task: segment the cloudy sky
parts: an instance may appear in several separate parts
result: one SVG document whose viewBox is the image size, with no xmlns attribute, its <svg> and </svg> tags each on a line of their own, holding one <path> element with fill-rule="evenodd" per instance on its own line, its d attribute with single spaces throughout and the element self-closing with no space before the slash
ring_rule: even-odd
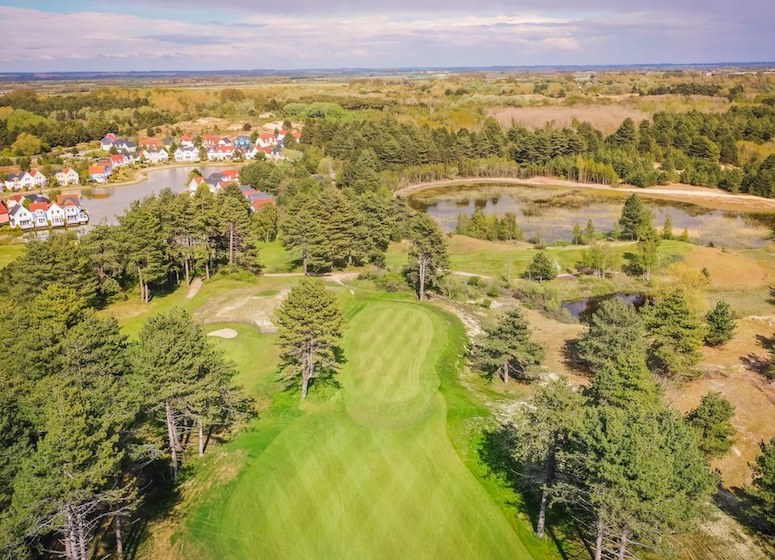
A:
<svg viewBox="0 0 775 560">
<path fill-rule="evenodd" d="M 484 0 L 268 0 L 0 0 L 0 72 L 12 71 L 286 69 L 355 67 L 460 66 L 725 62 L 775 60 L 775 0 Z"/>
</svg>

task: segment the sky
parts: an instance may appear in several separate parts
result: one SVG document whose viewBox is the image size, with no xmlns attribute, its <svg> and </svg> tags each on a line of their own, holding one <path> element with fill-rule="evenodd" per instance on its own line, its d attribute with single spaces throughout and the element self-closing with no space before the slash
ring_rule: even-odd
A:
<svg viewBox="0 0 775 560">
<path fill-rule="evenodd" d="M 447 0 L 173 0 L 0 0 L 0 72 L 113 71 L 426 67 L 635 64 L 666 63 L 757 62 L 775 60 L 775 0 Z"/>
</svg>

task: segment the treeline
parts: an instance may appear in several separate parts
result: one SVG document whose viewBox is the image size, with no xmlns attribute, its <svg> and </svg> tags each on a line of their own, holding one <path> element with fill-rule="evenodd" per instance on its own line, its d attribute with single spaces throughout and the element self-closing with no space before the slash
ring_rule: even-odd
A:
<svg viewBox="0 0 775 560">
<path fill-rule="evenodd" d="M 459 214 L 457 220 L 455 231 L 456 234 L 463 235 L 479 239 L 510 241 L 518 241 L 523 238 L 524 233 L 519 227 L 514 213 L 507 212 L 501 217 L 494 215 L 485 215 L 481 209 L 477 208 L 470 218 L 464 214 Z"/>
<path fill-rule="evenodd" d="M 722 114 L 707 114 L 694 111 L 680 114 L 656 113 L 652 120 L 636 123 L 628 117 L 613 134 L 606 137 L 588 123 L 562 129 L 549 128 L 533 131 L 514 126 L 505 132 L 494 119 L 487 118 L 479 132 L 462 129 L 454 132 L 447 129 L 401 123 L 389 117 L 382 120 L 347 122 L 315 118 L 307 119 L 301 142 L 320 148 L 325 155 L 345 162 L 341 182 L 346 185 L 353 176 L 368 173 L 373 179 L 386 175 L 432 177 L 447 176 L 454 172 L 467 177 L 471 161 L 509 160 L 516 166 L 509 176 L 547 174 L 578 180 L 612 184 L 622 181 L 644 187 L 680 179 L 693 184 L 722 187 L 732 191 L 754 192 L 763 196 L 775 196 L 774 188 L 750 187 L 767 181 L 758 177 L 760 161 L 751 163 L 744 173 L 736 167 L 741 163 L 737 143 L 744 140 L 760 144 L 770 141 L 775 133 L 775 109 L 764 105 L 745 107 L 734 107 Z"/>
<path fill-rule="evenodd" d="M 147 320 L 136 342 L 128 342 L 114 318 L 98 315 L 68 283 L 67 272 L 63 276 L 37 294 L 29 293 L 20 298 L 0 298 L 0 435 L 0 554 L 9 559 L 58 556 L 73 560 L 91 559 L 97 539 L 118 558 L 122 558 L 126 536 L 131 532 L 137 509 L 148 494 L 173 484 L 187 455 L 204 454 L 210 437 L 250 412 L 249 402 L 231 385 L 234 369 L 211 345 L 202 329 L 180 308 Z"/>
<path fill-rule="evenodd" d="M 110 131 L 131 134 L 138 130 L 150 128 L 175 122 L 175 116 L 170 112 L 153 108 L 145 97 L 120 96 L 107 92 L 93 92 L 75 95 L 51 96 L 40 96 L 28 90 L 20 90 L 0 97 L 0 106 L 14 109 L 0 117 L 0 149 L 14 147 L 15 155 L 34 155 L 23 145 L 15 146 L 20 135 L 32 135 L 41 142 L 40 149 L 45 150 L 57 146 L 73 146 L 79 143 L 101 139 Z"/>
<path fill-rule="evenodd" d="M 657 86 L 649 89 L 645 95 L 665 95 L 669 94 L 684 95 L 693 95 L 716 96 L 722 89 L 721 85 L 713 84 L 706 84 L 687 82 L 677 84 Z"/>
</svg>

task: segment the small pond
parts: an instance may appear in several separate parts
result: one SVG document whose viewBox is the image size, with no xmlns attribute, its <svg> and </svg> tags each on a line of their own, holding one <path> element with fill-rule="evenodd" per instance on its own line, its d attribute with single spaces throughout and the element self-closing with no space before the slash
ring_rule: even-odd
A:
<svg viewBox="0 0 775 560">
<path fill-rule="evenodd" d="M 597 231 L 612 231 L 620 216 L 623 203 L 629 193 L 609 193 L 603 194 L 560 187 L 510 186 L 493 186 L 473 185 L 427 191 L 409 197 L 408 202 L 410 206 L 435 218 L 446 232 L 454 232 L 459 213 L 471 216 L 478 207 L 486 214 L 503 215 L 509 212 L 516 214 L 518 224 L 524 232 L 526 240 L 539 239 L 546 244 L 571 239 L 574 225 L 578 224 L 583 228 L 589 218 Z M 775 214 L 749 214 L 708 209 L 687 203 L 663 201 L 644 198 L 644 202 L 654 216 L 654 226 L 661 228 L 667 216 L 671 216 L 674 235 L 678 236 L 686 228 L 691 238 L 703 244 L 712 243 L 717 246 L 732 248 L 754 248 L 762 246 L 771 235 L 775 222 Z"/>
<path fill-rule="evenodd" d="M 616 293 L 586 298 L 565 302 L 562 305 L 562 309 L 566 310 L 570 315 L 582 322 L 588 322 L 591 318 L 599 309 L 603 302 L 615 299 L 619 299 L 638 309 L 647 303 L 648 299 L 643 293 L 632 293 L 616 292 Z"/>
</svg>

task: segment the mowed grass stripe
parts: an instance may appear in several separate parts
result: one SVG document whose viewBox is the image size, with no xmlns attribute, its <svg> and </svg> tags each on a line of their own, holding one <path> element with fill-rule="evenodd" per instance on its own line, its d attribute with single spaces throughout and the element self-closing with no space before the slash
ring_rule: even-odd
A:
<svg viewBox="0 0 775 560">
<path fill-rule="evenodd" d="M 519 560 L 532 558 L 499 507 L 467 468 L 447 438 L 447 403 L 438 390 L 439 382 L 435 367 L 448 347 L 447 321 L 431 308 L 408 302 L 368 301 L 351 320 L 343 343 L 347 362 L 341 374 L 342 390 L 328 402 L 309 405 L 308 411 L 293 420 L 225 486 L 192 517 L 188 533 L 216 558 L 240 560 L 257 558 L 304 559 L 506 558 Z M 261 438 L 244 436 L 245 445 Z M 401 418 L 412 417 L 412 422 L 402 425 Z M 352 410 L 371 412 L 350 416 Z"/>
</svg>

